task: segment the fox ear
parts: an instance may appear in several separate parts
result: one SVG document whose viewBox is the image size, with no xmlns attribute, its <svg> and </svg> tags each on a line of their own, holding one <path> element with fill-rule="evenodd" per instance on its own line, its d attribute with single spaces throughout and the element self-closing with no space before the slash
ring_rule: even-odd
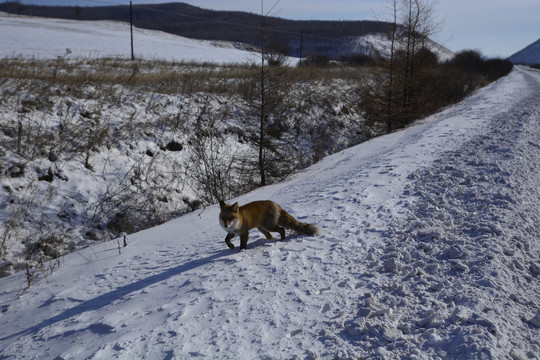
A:
<svg viewBox="0 0 540 360">
<path fill-rule="evenodd" d="M 219 201 L 220 208 L 222 208 L 226 205 L 224 201 L 222 200 Z"/>
<path fill-rule="evenodd" d="M 238 212 L 239 206 L 238 202 L 236 202 L 232 207 L 233 212 Z"/>
</svg>

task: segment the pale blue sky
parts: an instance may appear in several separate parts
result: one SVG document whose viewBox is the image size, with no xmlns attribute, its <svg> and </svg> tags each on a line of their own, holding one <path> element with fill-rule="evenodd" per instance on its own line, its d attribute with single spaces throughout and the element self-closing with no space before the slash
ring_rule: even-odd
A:
<svg viewBox="0 0 540 360">
<path fill-rule="evenodd" d="M 453 51 L 465 49 L 477 49 L 487 56 L 507 57 L 540 38 L 540 0 L 438 0 L 433 2 L 436 16 L 442 22 L 441 29 L 433 38 Z M 386 0 L 280 0 L 275 8 L 279 17 L 291 19 L 341 20 L 384 20 L 391 15 L 385 6 Z M 223 10 L 237 10 L 261 13 L 261 0 L 184 0 L 184 2 L 204 8 Z M 42 5 L 78 5 L 82 6 L 121 5 L 129 4 L 129 0 L 22 0 L 23 3 L 32 3 Z M 134 4 L 141 4 L 171 2 L 175 0 L 132 0 Z M 270 8 L 277 2 L 264 0 L 265 8 Z"/>
</svg>

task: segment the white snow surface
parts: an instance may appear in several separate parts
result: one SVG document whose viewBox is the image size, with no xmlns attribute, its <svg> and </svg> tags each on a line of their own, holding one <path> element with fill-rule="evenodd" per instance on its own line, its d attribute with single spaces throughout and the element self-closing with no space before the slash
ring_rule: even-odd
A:
<svg viewBox="0 0 540 360">
<path fill-rule="evenodd" d="M 275 201 L 301 221 L 319 224 L 326 234 L 316 237 L 289 234 L 285 241 L 267 240 L 256 230 L 251 232 L 247 251 L 230 250 L 224 243 L 225 234 L 218 224 L 219 206 L 212 206 L 127 237 L 128 246 L 119 248 L 117 241 L 102 243 L 65 256 L 59 269 L 17 297 L 26 280 L 22 272 L 0 279 L 0 358 L 9 359 L 317 359 L 400 358 L 423 359 L 540 359 L 540 175 L 540 73 L 517 67 L 510 75 L 490 85 L 460 103 L 391 135 L 380 137 L 328 157 L 284 183 L 265 187 L 233 200 L 242 204 L 263 198 Z"/>
<path fill-rule="evenodd" d="M 353 40 L 356 48 L 365 53 L 371 55 L 380 55 L 386 58 L 390 58 L 391 41 L 386 34 L 376 33 L 374 34 L 370 34 L 358 37 Z M 445 47 L 429 39 L 428 39 L 425 45 L 438 56 L 439 61 L 443 62 L 451 60 L 455 54 Z M 399 49 L 406 49 L 406 45 L 405 41 L 398 41 L 395 46 Z"/>
<path fill-rule="evenodd" d="M 130 59 L 131 55 L 131 48 L 130 27 L 129 23 L 113 21 L 81 21 L 20 16 L 11 16 L 5 13 L 0 13 L 0 32 L 2 36 L 0 42 L 0 57 L 6 57 L 21 56 L 27 58 L 52 59 L 64 56 L 69 48 L 69 57 L 88 58 L 103 58 L 108 57 Z M 141 29 L 133 26 L 134 57 L 138 59 L 191 62 L 224 63 L 239 63 L 252 61 L 254 57 L 253 53 L 236 47 L 233 43 L 227 42 L 200 40 L 191 39 L 158 31 Z"/>
</svg>

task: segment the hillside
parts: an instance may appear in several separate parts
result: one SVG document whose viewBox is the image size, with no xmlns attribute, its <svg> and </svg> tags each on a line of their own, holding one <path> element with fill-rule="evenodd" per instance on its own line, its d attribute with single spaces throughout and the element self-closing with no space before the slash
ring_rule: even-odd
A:
<svg viewBox="0 0 540 360">
<path fill-rule="evenodd" d="M 533 65 L 536 64 L 540 64 L 540 39 L 538 40 L 512 55 L 508 58 L 512 63 L 517 64 L 529 64 Z"/>
<path fill-rule="evenodd" d="M 22 56 L 26 58 L 47 59 L 54 59 L 61 58 L 67 60 L 74 57 L 91 59 L 107 57 L 129 59 L 131 56 L 130 27 L 128 23 L 116 21 L 83 21 L 16 16 L 0 13 L 0 30 L 4 36 L 0 50 L 0 57 Z M 204 62 L 220 64 L 250 62 L 253 58 L 252 53 L 241 48 L 235 48 L 234 44 L 211 41 L 189 39 L 184 37 L 169 34 L 159 31 L 146 30 L 134 27 L 134 55 L 136 59 L 161 60 L 184 62 Z"/>
<path fill-rule="evenodd" d="M 157 225 L 222 197 L 231 197 L 253 189 L 259 183 L 253 140 L 255 131 L 253 87 L 259 77 L 246 62 L 252 61 L 252 53 L 202 40 L 193 40 L 157 31 L 135 29 L 135 61 L 130 61 L 127 25 L 112 21 L 89 21 L 1 16 L 0 26 L 7 37 L 2 48 L 0 105 L 0 276 L 23 270 L 32 278 L 44 271 L 44 259 L 53 259 L 88 244 Z M 332 153 L 365 140 L 373 134 L 366 128 L 357 104 L 358 69 L 319 69 L 321 76 L 295 67 L 284 67 L 281 84 L 286 95 L 282 102 L 281 127 L 288 130 L 273 141 L 286 161 L 280 161 L 279 179 Z M 208 180 L 218 176 L 223 182 L 214 184 Z"/>
<path fill-rule="evenodd" d="M 269 16 L 264 19 L 264 29 L 266 46 L 278 52 L 297 58 L 317 55 L 332 58 L 349 58 L 354 55 L 385 56 L 390 46 L 385 34 L 390 29 L 390 23 L 364 20 L 358 21 L 304 21 L 283 19 Z M 156 30 L 192 39 L 207 40 L 213 41 L 221 46 L 248 49 L 261 44 L 261 15 L 242 12 L 208 10 L 181 3 L 142 5 L 133 7 L 133 23 L 140 33 L 143 29 Z M 129 23 L 129 6 L 67 7 L 27 5 L 8 3 L 0 3 L 0 11 L 19 16 L 34 16 L 63 19 L 92 21 L 107 20 Z M 426 46 L 436 53 L 442 62 L 451 59 L 454 55 L 448 48 L 429 40 Z"/>
<path fill-rule="evenodd" d="M 260 15 L 243 12 L 221 11 L 208 10 L 182 3 L 170 3 L 166 4 L 133 6 L 133 21 L 135 26 L 144 29 L 157 30 L 194 39 L 219 40 L 249 44 L 258 46 L 261 42 L 260 29 Z M 337 57 L 365 50 L 356 46 L 353 40 L 366 35 L 383 32 L 389 28 L 389 23 L 374 21 L 302 21 L 288 20 L 269 16 L 265 21 L 265 34 L 268 44 L 279 50 L 286 51 L 290 56 L 297 57 L 316 54 Z M 21 5 L 1 3 L 0 10 L 14 14 L 78 20 L 111 20 L 129 22 L 129 6 L 64 7 Z"/>
<path fill-rule="evenodd" d="M 223 242 L 225 232 L 218 226 L 216 205 L 128 237 L 126 248 L 114 241 L 96 245 L 64 257 L 60 268 L 18 297 L 25 276 L 22 272 L 0 280 L 0 358 L 52 358 L 127 359 L 140 358 L 353 358 L 495 358 L 538 359 L 540 344 L 540 252 L 538 220 L 539 139 L 539 109 L 540 74 L 517 67 L 510 75 L 483 89 L 461 103 L 421 121 L 408 129 L 372 140 L 328 157 L 286 182 L 262 188 L 231 201 L 245 202 L 268 198 L 276 201 L 302 221 L 317 223 L 325 230 L 322 237 L 291 236 L 285 241 L 268 241 L 253 230 L 247 251 L 229 250 Z"/>
</svg>

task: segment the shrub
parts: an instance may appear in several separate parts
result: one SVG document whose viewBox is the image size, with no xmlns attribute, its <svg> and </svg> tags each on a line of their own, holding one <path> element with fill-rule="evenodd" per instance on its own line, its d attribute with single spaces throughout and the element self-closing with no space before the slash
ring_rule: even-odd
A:
<svg viewBox="0 0 540 360">
<path fill-rule="evenodd" d="M 352 55 L 340 56 L 339 61 L 348 65 L 357 66 L 370 66 L 375 64 L 376 60 L 371 56 L 363 54 L 350 54 Z"/>
<path fill-rule="evenodd" d="M 488 80 L 486 81 L 494 81 L 503 76 L 507 75 L 512 70 L 513 65 L 510 61 L 496 58 L 494 59 L 485 59 L 479 51 L 473 50 L 465 50 L 456 54 L 453 59 L 449 63 L 449 65 L 453 66 L 462 71 L 470 75 L 482 76 Z"/>
<path fill-rule="evenodd" d="M 443 107 L 461 100 L 465 96 L 474 90 L 509 73 L 512 68 L 512 64 L 506 60 L 494 59 L 485 60 L 479 52 L 474 50 L 466 50 L 459 53 L 451 60 L 442 64 L 438 62 L 435 54 L 426 48 L 421 48 L 412 58 L 401 51 L 396 51 L 394 61 L 382 60 L 374 72 L 364 80 L 360 87 L 361 95 L 360 106 L 364 111 L 365 117 L 369 124 L 378 130 L 384 128 L 388 131 L 405 126 L 415 120 L 432 113 Z"/>
<path fill-rule="evenodd" d="M 327 56 L 321 55 L 312 55 L 310 56 L 309 56 L 305 59 L 300 62 L 299 61 L 299 66 L 328 66 L 331 62 L 331 58 Z"/>
</svg>

